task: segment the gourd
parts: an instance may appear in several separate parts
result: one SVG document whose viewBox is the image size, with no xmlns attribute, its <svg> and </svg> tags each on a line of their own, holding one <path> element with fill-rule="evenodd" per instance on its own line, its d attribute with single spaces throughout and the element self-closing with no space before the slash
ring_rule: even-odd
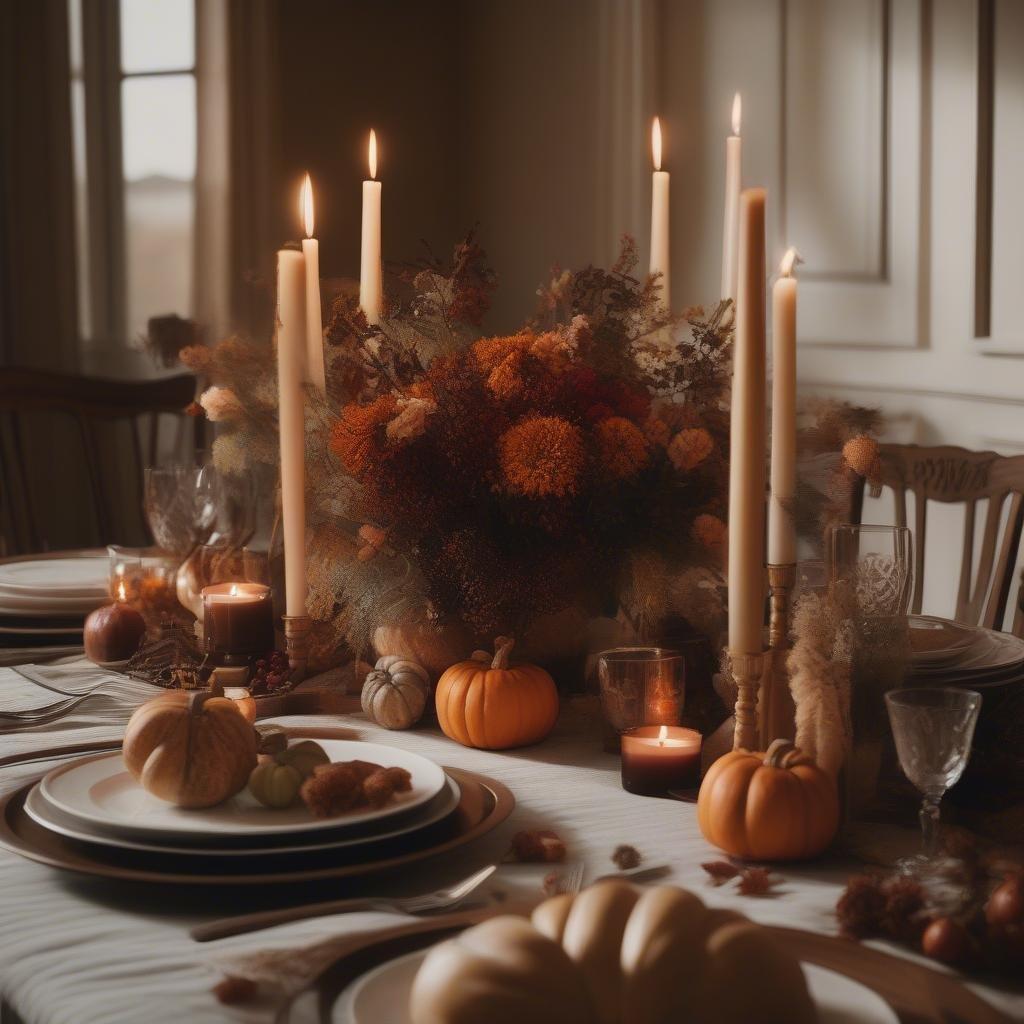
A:
<svg viewBox="0 0 1024 1024">
<path fill-rule="evenodd" d="M 259 764 L 253 769 L 248 782 L 249 791 L 263 806 L 273 809 L 283 809 L 293 805 L 303 782 L 303 776 L 297 768 L 289 764 L 280 764 L 276 760 L 270 759 Z"/>
<path fill-rule="evenodd" d="M 212 691 L 170 691 L 149 701 L 134 712 L 127 726 L 123 746 L 123 760 L 129 772 L 146 790 L 159 798 L 181 807 L 196 808 L 212 806 L 238 793 L 246 784 L 257 761 L 257 743 L 255 730 L 237 710 L 234 702 Z"/>
<path fill-rule="evenodd" d="M 546 737 L 556 723 L 559 707 L 557 690 L 550 674 L 537 666 L 527 664 L 510 666 L 509 659 L 514 640 L 505 636 L 495 640 L 496 652 L 493 658 L 485 652 L 476 652 L 472 659 L 458 663 L 445 671 L 438 683 L 435 700 L 439 724 L 446 735 L 467 746 L 483 749 L 503 749 L 535 743 Z"/>
<path fill-rule="evenodd" d="M 316 767 L 330 763 L 330 758 L 319 744 L 311 740 L 304 740 L 285 748 L 274 755 L 276 762 L 293 768 L 300 774 L 300 781 L 312 775 Z"/>
<path fill-rule="evenodd" d="M 466 626 L 457 620 L 453 619 L 440 626 L 416 621 L 394 625 L 380 626 L 374 632 L 373 645 L 379 657 L 398 656 L 412 660 L 426 669 L 432 683 L 469 647 L 474 639 Z"/>
<path fill-rule="evenodd" d="M 731 751 L 714 762 L 706 773 L 698 797 L 698 823 L 705 838 L 732 856 L 753 860 L 777 861 L 807 859 L 818 855 L 829 845 L 838 828 L 839 810 L 837 786 L 834 779 L 786 740 L 776 739 L 766 752 Z"/>
<path fill-rule="evenodd" d="M 430 690 L 430 680 L 426 670 L 416 662 L 398 655 L 389 655 L 379 659 L 364 682 L 361 697 L 362 710 L 376 723 L 388 729 L 405 729 L 411 727 L 422 717 Z"/>
<path fill-rule="evenodd" d="M 140 613 L 122 602 L 93 610 L 86 618 L 83 629 L 83 642 L 86 658 L 100 665 L 125 660 L 135 654 L 146 632 L 145 622 Z"/>
<path fill-rule="evenodd" d="M 641 892 L 621 880 L 608 880 L 574 895 L 564 894 L 545 901 L 534 910 L 529 924 L 513 917 L 496 917 L 431 950 L 412 985 L 410 1014 L 413 1024 L 462 1024 L 485 1020 L 490 1024 L 540 1024 L 555 1020 L 603 1024 L 743 1024 L 758 1020 L 810 1024 L 818 1018 L 799 964 L 766 930 L 731 911 L 708 909 L 696 895 L 675 887 L 658 887 Z M 557 982 L 559 996 L 550 991 Z"/>
</svg>

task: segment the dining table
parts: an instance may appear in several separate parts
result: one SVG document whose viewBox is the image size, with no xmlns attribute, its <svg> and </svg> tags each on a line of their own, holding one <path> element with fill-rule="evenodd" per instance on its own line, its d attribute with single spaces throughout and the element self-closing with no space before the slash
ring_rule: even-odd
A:
<svg viewBox="0 0 1024 1024">
<path fill-rule="evenodd" d="M 703 865 L 723 858 L 700 834 L 694 801 L 633 795 L 621 787 L 619 756 L 605 751 L 590 703 L 566 699 L 556 729 L 545 742 L 516 750 L 486 751 L 456 745 L 430 721 L 407 731 L 388 731 L 370 722 L 352 697 L 350 714 L 285 716 L 267 721 L 300 728 L 347 727 L 355 736 L 421 754 L 442 765 L 471 770 L 501 780 L 515 796 L 516 808 L 500 827 L 452 856 L 438 857 L 393 875 L 324 890 L 304 899 L 349 894 L 383 896 L 432 890 L 493 861 L 500 867 L 474 898 L 485 901 L 538 897 L 550 873 L 582 868 L 583 883 L 615 870 L 612 855 L 623 843 L 634 847 L 645 864 L 666 866 L 667 882 L 694 890 L 708 905 L 734 908 L 758 922 L 830 936 L 837 935 L 836 902 L 848 877 L 862 866 L 848 854 L 834 854 L 810 863 L 773 866 L 777 883 L 766 896 L 742 896 L 735 885 L 716 886 Z M 0 992 L 3 1024 L 53 1024 L 57 1022 L 268 1022 L 274 1019 L 274 1001 L 262 999 L 225 1006 L 212 994 L 226 958 L 269 950 L 296 949 L 334 936 L 376 931 L 400 924 L 404 916 L 376 910 L 337 914 L 288 923 L 266 930 L 200 944 L 189 935 L 195 925 L 228 915 L 288 904 L 286 890 L 191 891 L 82 877 L 44 866 L 0 848 Z M 72 656 L 60 663 L 61 678 L 94 673 L 102 686 L 54 721 L 6 725 L 0 736 L 0 793 L 21 787 L 61 763 L 66 754 L 25 762 L 33 753 L 120 739 L 132 712 L 160 689 Z M 567 846 L 566 864 L 520 864 L 507 859 L 512 835 L 530 829 L 553 830 Z M 0 667 L 0 710 L 42 705 L 47 696 L 24 666 Z M 1024 1020 L 1024 988 L 968 980 L 967 985 L 1013 1020 Z M 877 942 L 877 948 L 949 971 L 893 945 Z"/>
</svg>

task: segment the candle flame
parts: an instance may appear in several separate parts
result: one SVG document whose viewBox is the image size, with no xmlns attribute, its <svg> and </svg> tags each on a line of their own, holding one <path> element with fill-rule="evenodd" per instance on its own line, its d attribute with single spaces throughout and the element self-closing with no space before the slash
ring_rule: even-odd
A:
<svg viewBox="0 0 1024 1024">
<path fill-rule="evenodd" d="M 126 589 L 124 580 L 123 579 L 119 581 L 117 588 L 117 596 L 119 602 L 126 602 Z"/>
<path fill-rule="evenodd" d="M 668 727 L 665 725 L 661 725 L 659 731 L 658 738 L 659 746 L 664 746 L 666 740 L 668 736 Z"/>
<path fill-rule="evenodd" d="M 238 596 L 238 588 L 236 584 L 232 584 L 229 593 L 230 596 Z"/>
<path fill-rule="evenodd" d="M 369 135 L 368 152 L 368 159 L 370 178 L 375 180 L 377 176 L 377 141 L 375 132 L 372 128 Z"/>
<path fill-rule="evenodd" d="M 739 136 L 741 127 L 741 117 L 742 105 L 740 92 L 735 92 L 732 108 L 732 129 L 734 135 Z"/>
<path fill-rule="evenodd" d="M 306 238 L 313 238 L 315 225 L 314 214 L 313 192 L 310 175 L 306 172 L 300 191 L 300 215 L 303 221 Z"/>
<path fill-rule="evenodd" d="M 795 264 L 801 261 L 798 251 L 794 247 L 790 247 L 786 252 L 781 261 L 779 272 L 782 277 L 791 277 Z"/>
<path fill-rule="evenodd" d="M 660 118 L 656 116 L 653 120 L 652 125 L 652 154 L 654 167 L 655 171 L 660 171 L 662 162 L 662 135 L 660 122 Z"/>
</svg>

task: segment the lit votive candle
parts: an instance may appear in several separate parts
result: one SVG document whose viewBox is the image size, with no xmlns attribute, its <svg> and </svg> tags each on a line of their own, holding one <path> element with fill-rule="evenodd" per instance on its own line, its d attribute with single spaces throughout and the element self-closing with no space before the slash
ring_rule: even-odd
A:
<svg viewBox="0 0 1024 1024">
<path fill-rule="evenodd" d="M 671 789 L 695 789 L 699 783 L 702 737 L 698 731 L 678 726 L 648 725 L 627 731 L 621 735 L 621 775 L 623 788 L 629 792 L 644 795 L 664 795 Z"/>
<path fill-rule="evenodd" d="M 215 654 L 246 655 L 266 654 L 274 648 L 273 614 L 270 588 L 262 584 L 248 583 L 223 583 L 205 587 L 202 591 L 204 614 L 204 633 L 208 652 Z"/>
</svg>

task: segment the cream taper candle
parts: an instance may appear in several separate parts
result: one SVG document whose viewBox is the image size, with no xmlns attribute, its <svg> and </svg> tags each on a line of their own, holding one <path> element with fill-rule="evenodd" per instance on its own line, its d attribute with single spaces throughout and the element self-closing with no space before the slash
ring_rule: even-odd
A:
<svg viewBox="0 0 1024 1024">
<path fill-rule="evenodd" d="M 785 255 L 780 266 L 780 277 L 775 283 L 772 294 L 772 361 L 773 369 L 771 455 L 768 548 L 768 563 L 774 565 L 796 564 L 796 531 L 793 505 L 796 495 L 796 342 L 797 282 L 792 273 L 797 254 L 791 247 Z"/>
<path fill-rule="evenodd" d="M 654 168 L 652 180 L 652 200 L 650 242 L 650 274 L 660 273 L 661 299 L 665 310 L 671 309 L 670 296 L 670 177 L 668 172 L 661 170 L 662 156 L 662 139 L 660 119 L 655 117 L 652 123 L 652 156 Z"/>
<path fill-rule="evenodd" d="M 729 647 L 734 654 L 757 654 L 763 651 L 765 576 L 764 543 L 765 506 L 765 189 L 757 188 L 742 191 L 739 208 L 739 265 L 731 417 L 730 456 L 728 583 Z"/>
<path fill-rule="evenodd" d="M 379 323 L 382 303 L 381 228 L 381 203 L 382 185 L 376 180 L 377 168 L 377 147 L 375 131 L 371 130 L 369 138 L 368 157 L 370 179 L 363 182 L 362 197 L 362 224 L 359 303 L 370 325 Z"/>
<path fill-rule="evenodd" d="M 304 378 L 307 382 L 318 387 L 322 393 L 326 391 L 319 267 L 319 251 L 318 240 L 313 236 L 315 227 L 313 197 L 311 179 L 307 172 L 302 186 L 300 204 L 306 238 L 302 242 L 302 252 L 305 262 L 306 348 L 306 364 Z"/>
<path fill-rule="evenodd" d="M 741 98 L 738 92 L 734 96 L 732 112 L 732 124 L 733 134 L 727 138 L 726 150 L 724 214 L 722 256 L 721 297 L 735 300 L 737 292 L 738 258 L 738 215 L 742 176 L 742 145 L 740 135 L 741 113 Z"/>
<path fill-rule="evenodd" d="M 286 611 L 287 616 L 304 616 L 306 611 L 304 460 L 305 456 L 303 375 L 306 358 L 306 269 L 303 254 L 293 250 L 280 250 L 278 254 L 277 277 L 277 347 L 279 390 L 279 419 L 282 517 L 285 561 Z"/>
</svg>

